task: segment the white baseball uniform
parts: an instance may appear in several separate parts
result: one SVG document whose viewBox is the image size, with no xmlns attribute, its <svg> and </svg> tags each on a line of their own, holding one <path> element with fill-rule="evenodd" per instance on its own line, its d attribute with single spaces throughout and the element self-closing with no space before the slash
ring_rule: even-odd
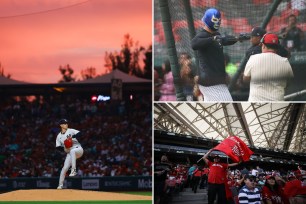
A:
<svg viewBox="0 0 306 204">
<path fill-rule="evenodd" d="M 293 77 L 293 72 L 289 62 L 287 58 L 284 58 L 274 53 L 262 53 L 260 54 L 252 55 L 246 65 L 244 73 L 245 76 L 251 77 L 250 86 L 250 93 L 248 101 L 283 101 L 284 99 L 285 88 L 289 79 Z"/>
<path fill-rule="evenodd" d="M 79 131 L 74 129 L 68 128 L 64 134 L 60 132 L 57 136 L 56 141 L 56 147 L 60 147 L 58 146 L 64 147 L 64 151 L 67 153 L 63 168 L 62 168 L 59 181 L 59 186 L 63 186 L 63 184 L 65 177 L 66 173 L 71 165 L 72 169 L 76 169 L 76 159 L 80 158 L 83 154 L 83 149 L 80 144 L 76 138 L 72 138 L 73 144 L 71 148 L 65 148 L 64 143 L 64 141 L 69 137 L 73 137 L 71 136 L 75 135 L 81 131 Z"/>
<path fill-rule="evenodd" d="M 201 92 L 204 97 L 204 101 L 206 102 L 217 101 L 215 102 L 229 101 L 233 101 L 233 100 L 229 91 L 226 85 L 224 84 L 219 84 L 217 85 L 209 86 L 205 86 L 199 85 L 200 92 Z"/>
</svg>

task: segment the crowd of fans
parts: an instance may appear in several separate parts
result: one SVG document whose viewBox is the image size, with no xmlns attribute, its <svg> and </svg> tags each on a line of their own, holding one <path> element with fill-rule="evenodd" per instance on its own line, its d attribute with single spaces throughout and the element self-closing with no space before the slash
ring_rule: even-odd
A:
<svg viewBox="0 0 306 204">
<path fill-rule="evenodd" d="M 1 137 L 0 144 L 0 178 L 29 177 L 48 177 L 59 176 L 62 165 L 66 155 L 64 151 L 56 151 L 55 144 L 56 137 L 60 130 L 58 123 L 59 119 L 66 118 L 69 120 L 69 127 L 77 129 L 82 132 L 82 136 L 79 141 L 84 149 L 84 156 L 77 161 L 78 175 L 91 177 L 100 176 L 118 176 L 141 175 L 151 175 L 152 123 L 151 99 L 150 96 L 141 96 L 133 100 L 119 101 L 93 102 L 89 100 L 82 100 L 66 97 L 63 103 L 53 98 L 37 98 L 31 102 L 26 100 L 22 100 L 0 105 L 0 133 Z"/>
<path fill-rule="evenodd" d="M 228 203 L 237 204 L 243 203 L 244 196 L 251 196 L 245 194 L 242 189 L 245 188 L 253 188 L 253 192 L 258 192 L 258 195 L 262 201 L 262 203 L 277 204 L 305 203 L 306 199 L 306 172 L 302 166 L 289 170 L 267 170 L 257 166 L 254 168 L 237 166 L 241 168 L 230 168 L 227 170 L 226 181 L 226 196 Z M 187 188 L 191 188 L 196 195 L 198 189 L 204 189 L 208 187 L 208 178 L 210 170 L 206 165 L 199 166 L 196 164 L 191 165 L 173 164 L 164 157 L 160 162 L 156 162 L 154 166 L 155 168 L 154 174 L 155 174 L 154 182 L 161 177 L 163 172 L 166 176 L 164 182 L 158 181 L 164 185 L 160 194 L 154 196 L 155 203 L 163 204 L 169 202 L 173 196 L 175 196 Z M 162 171 L 162 168 L 167 165 L 169 166 Z M 245 203 L 249 203 L 251 202 L 245 199 Z M 222 174 L 217 176 L 222 177 Z M 155 171 L 157 167 L 159 170 Z"/>
</svg>

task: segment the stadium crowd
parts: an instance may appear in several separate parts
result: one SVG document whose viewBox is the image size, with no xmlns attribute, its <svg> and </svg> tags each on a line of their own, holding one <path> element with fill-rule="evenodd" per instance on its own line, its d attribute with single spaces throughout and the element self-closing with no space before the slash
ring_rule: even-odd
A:
<svg viewBox="0 0 306 204">
<path fill-rule="evenodd" d="M 66 97 L 63 103 L 51 98 L 37 98 L 32 102 L 25 100 L 7 104 L 0 105 L 0 133 L 1 137 L 0 144 L 0 178 L 29 177 L 48 177 L 59 176 L 62 165 L 66 155 L 64 151 L 57 151 L 55 147 L 55 139 L 60 130 L 58 123 L 59 119 L 66 118 L 69 120 L 69 127 L 77 129 L 82 132 L 82 137 L 78 139 L 84 149 L 84 156 L 77 161 L 78 175 L 83 176 L 95 177 L 106 176 L 151 175 L 151 156 L 152 142 L 151 107 L 151 101 L 150 96 L 142 96 L 133 100 L 120 101 L 90 102 L 90 100 L 82 100 Z"/>
<path fill-rule="evenodd" d="M 243 189 L 253 188 L 252 192 L 258 192 L 258 195 L 263 202 L 263 203 L 276 204 L 292 204 L 305 203 L 306 199 L 306 172 L 301 165 L 294 169 L 286 170 L 281 169 L 275 170 L 270 170 L 261 168 L 258 166 L 254 167 L 243 165 L 227 169 L 226 182 L 225 181 L 227 203 L 235 204 L 246 203 L 252 203 L 251 201 L 246 199 L 252 198 L 253 194 L 245 193 Z M 179 164 L 173 164 L 163 156 L 161 162 L 156 162 L 154 174 L 155 174 L 154 182 L 158 181 L 164 185 L 163 191 L 157 191 L 158 195 L 156 195 L 155 203 L 163 204 L 165 203 L 169 203 L 172 197 L 176 196 L 187 188 L 191 188 L 196 195 L 198 189 L 207 189 L 210 181 L 209 179 L 210 169 L 207 165 L 199 165 L 195 164 L 191 165 Z M 166 175 L 164 182 L 162 182 L 158 179 L 163 175 L 155 172 L 163 172 L 161 169 L 166 163 L 168 166 L 164 172 Z M 221 178 L 222 174 L 217 176 Z M 156 171 L 157 168 L 160 171 Z"/>
</svg>

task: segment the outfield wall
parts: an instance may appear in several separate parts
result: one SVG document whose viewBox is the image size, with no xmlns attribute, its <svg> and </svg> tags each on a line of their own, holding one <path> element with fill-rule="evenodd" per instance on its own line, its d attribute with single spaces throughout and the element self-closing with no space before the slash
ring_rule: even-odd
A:
<svg viewBox="0 0 306 204">
<path fill-rule="evenodd" d="M 123 176 L 121 177 L 66 177 L 64 184 L 64 188 L 73 189 L 89 190 L 112 191 L 143 191 L 141 190 L 152 191 L 152 177 L 148 176 L 131 176 L 127 177 Z M 10 191 L 20 189 L 56 189 L 58 185 L 59 178 L 57 177 L 48 178 L 44 177 L 38 178 L 20 178 L 0 179 L 0 192 L 6 191 Z"/>
</svg>

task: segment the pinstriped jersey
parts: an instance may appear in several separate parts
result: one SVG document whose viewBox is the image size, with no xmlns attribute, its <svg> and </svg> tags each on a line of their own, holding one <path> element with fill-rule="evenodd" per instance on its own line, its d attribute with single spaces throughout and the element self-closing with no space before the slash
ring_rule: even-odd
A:
<svg viewBox="0 0 306 204">
<path fill-rule="evenodd" d="M 65 133 L 61 133 L 61 132 L 57 135 L 56 142 L 56 147 L 60 147 L 58 146 L 64 147 L 65 151 L 70 151 L 66 149 L 64 145 L 64 141 L 69 137 L 73 137 L 71 136 L 75 135 L 80 132 L 81 131 L 79 131 L 75 129 L 68 128 Z M 75 147 L 77 146 L 81 146 L 77 139 L 76 138 L 72 138 L 73 144 L 71 148 L 70 149 Z"/>
<path fill-rule="evenodd" d="M 274 53 L 267 52 L 269 53 L 264 53 L 252 55 L 247 63 L 245 68 L 244 75 L 251 77 L 250 86 L 250 90 L 249 101 L 284 101 L 284 95 L 288 80 L 293 77 L 293 72 L 290 64 L 287 58 L 282 57 Z"/>
</svg>

